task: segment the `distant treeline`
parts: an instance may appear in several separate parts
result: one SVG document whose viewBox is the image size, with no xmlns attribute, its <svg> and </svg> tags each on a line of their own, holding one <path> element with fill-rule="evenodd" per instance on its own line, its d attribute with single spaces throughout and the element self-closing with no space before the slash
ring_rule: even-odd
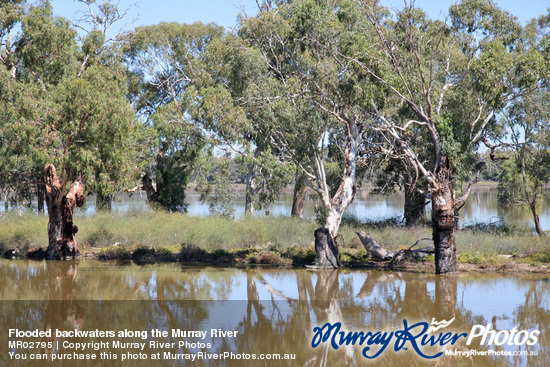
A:
<svg viewBox="0 0 550 367">
<path fill-rule="evenodd" d="M 301 217 L 304 196 L 309 192 L 319 196 L 318 220 L 332 237 L 337 235 L 343 213 L 353 199 L 359 182 L 368 182 L 384 193 L 399 188 L 405 192 L 404 216 L 408 225 L 420 221 L 425 205 L 431 204 L 437 262 L 453 255 L 455 217 L 466 200 L 472 184 L 483 176 L 499 181 L 499 198 L 505 202 L 525 202 L 530 206 L 538 233 L 542 234 L 535 206 L 550 175 L 550 14 L 542 14 L 525 25 L 489 0 L 463 0 L 451 6 L 445 21 L 430 18 L 411 1 L 399 9 L 384 7 L 376 1 L 354 0 L 260 1 L 258 14 L 241 16 L 233 31 L 214 24 L 161 23 L 111 34 L 124 16 L 114 2 L 82 1 L 82 18 L 75 24 L 54 14 L 49 1 L 31 2 L 19 0 L 1 4 L 0 14 L 0 189 L 5 202 L 23 203 L 36 195 L 42 211 L 44 198 L 51 208 L 70 199 L 75 206 L 81 205 L 79 190 L 97 195 L 99 208 L 109 209 L 115 192 L 145 190 L 152 207 L 185 212 L 185 189 L 192 178 L 215 214 L 231 215 L 228 197 L 232 181 L 246 184 L 246 213 L 271 203 L 281 190 L 294 182 L 293 216 Z M 439 273 L 456 266 L 451 263 L 435 265 Z"/>
</svg>

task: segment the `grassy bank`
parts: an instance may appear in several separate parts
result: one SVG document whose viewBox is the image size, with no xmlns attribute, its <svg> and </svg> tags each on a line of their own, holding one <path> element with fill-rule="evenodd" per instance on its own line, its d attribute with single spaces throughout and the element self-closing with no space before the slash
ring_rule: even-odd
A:
<svg viewBox="0 0 550 367">
<path fill-rule="evenodd" d="M 313 232 L 317 227 L 316 223 L 309 221 L 299 221 L 292 218 L 247 218 L 234 221 L 216 217 L 194 217 L 178 214 L 140 212 L 121 215 L 101 213 L 93 216 L 74 218 L 79 229 L 77 239 L 81 253 L 102 258 L 156 258 L 171 260 L 220 262 L 268 263 L 285 265 L 311 263 L 315 260 Z M 537 265 L 550 263 L 550 241 L 546 238 L 541 239 L 523 230 L 491 226 L 487 227 L 479 226 L 457 232 L 456 239 L 460 262 L 483 266 L 505 266 L 511 261 Z M 405 228 L 394 222 L 364 223 L 349 219 L 344 221 L 340 229 L 341 262 L 352 265 L 366 263 L 367 255 L 354 231 L 360 230 L 369 231 L 379 244 L 390 251 L 409 247 L 419 238 L 431 238 L 431 229 L 427 226 Z M 10 214 L 0 217 L 0 250 L 17 249 L 22 252 L 34 247 L 47 247 L 47 216 L 27 213 L 23 215 Z M 417 247 L 432 246 L 429 240 L 420 243 Z"/>
</svg>

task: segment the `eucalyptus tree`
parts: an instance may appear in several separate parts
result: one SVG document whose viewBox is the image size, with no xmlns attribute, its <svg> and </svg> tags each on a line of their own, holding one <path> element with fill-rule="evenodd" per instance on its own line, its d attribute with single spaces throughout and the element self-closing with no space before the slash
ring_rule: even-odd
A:
<svg viewBox="0 0 550 367">
<path fill-rule="evenodd" d="M 25 13 L 30 10 L 25 1 L 4 2 L 0 10 L 0 18 L 2 22 L 0 28 L 0 60 L 1 66 L 0 101 L 2 105 L 0 109 L 0 191 L 4 193 L 5 207 L 6 211 L 10 200 L 16 207 L 23 197 L 27 197 L 34 185 L 23 182 L 36 181 L 42 181 L 44 162 L 43 155 L 34 148 L 34 137 L 38 134 L 39 124 L 29 124 L 27 120 L 37 119 L 37 110 L 33 104 L 35 100 L 34 96 L 43 94 L 39 82 L 30 79 L 27 71 L 23 69 L 24 63 L 34 56 L 29 52 L 23 53 L 22 46 L 26 40 L 21 34 L 21 28 L 25 19 L 29 19 L 30 15 Z M 49 59 L 50 73 L 56 69 L 58 74 L 62 75 L 66 69 L 62 62 L 65 56 L 69 63 L 74 62 L 74 57 L 62 47 L 56 58 Z M 51 38 L 59 38 L 59 43 L 67 42 L 71 45 L 73 36 L 66 21 L 57 28 L 57 33 Z M 39 44 L 34 47 L 51 46 L 44 38 L 45 44 Z M 35 10 L 35 15 L 40 15 L 39 10 Z M 53 74 L 48 79 L 56 79 Z"/>
<path fill-rule="evenodd" d="M 257 208 L 267 205 L 276 200 L 278 193 L 291 181 L 293 167 L 283 160 L 277 153 L 271 137 L 276 127 L 274 120 L 278 118 L 270 103 L 270 94 L 268 90 L 257 88 L 258 81 L 263 80 L 267 81 L 271 78 L 270 71 L 263 61 L 262 55 L 255 50 L 245 47 L 236 35 L 228 33 L 210 43 L 204 56 L 203 63 L 195 84 L 198 98 L 195 113 L 202 126 L 212 139 L 218 142 L 218 148 L 233 156 L 245 172 L 244 180 L 246 185 L 245 214 L 251 214 Z"/>
<path fill-rule="evenodd" d="M 398 155 L 427 180 L 431 198 L 433 235 L 436 252 L 435 260 L 436 274 L 457 271 L 455 235 L 455 210 L 466 200 L 469 188 L 461 198 L 455 198 L 455 180 L 454 171 L 463 169 L 461 163 L 464 157 L 469 158 L 489 131 L 498 131 L 495 115 L 511 100 L 536 87 L 536 82 L 523 77 L 521 66 L 515 60 L 524 54 L 517 47 L 522 29 L 514 17 L 496 7 L 492 2 L 483 0 L 467 0 L 450 7 L 451 25 L 427 19 L 423 12 L 411 5 L 407 5 L 393 14 L 376 3 L 355 0 L 368 22 L 364 32 L 372 35 L 370 42 L 352 54 L 335 54 L 333 58 L 352 63 L 369 76 L 384 90 L 390 103 L 376 107 L 378 123 L 376 129 L 386 137 L 389 154 Z M 403 136 L 413 127 L 428 139 L 429 154 L 425 155 L 425 147 L 411 146 Z M 407 118 L 399 118 L 394 109 L 396 105 L 408 111 Z M 518 83 L 519 78 L 526 83 Z"/>
<path fill-rule="evenodd" d="M 331 56 L 335 53 L 348 52 L 355 47 L 356 42 L 364 43 L 363 37 L 358 30 L 364 26 L 364 19 L 360 11 L 350 2 L 338 2 L 301 0 L 288 3 L 266 3 L 257 17 L 242 19 L 240 33 L 246 46 L 259 51 L 271 75 L 256 82 L 257 89 L 264 91 L 264 108 L 276 112 L 272 137 L 279 155 L 296 165 L 304 176 L 307 184 L 321 199 L 322 227 L 315 232 L 318 261 L 323 266 L 338 266 L 338 247 L 335 240 L 344 212 L 355 196 L 358 153 L 364 139 L 365 128 L 372 116 L 370 102 L 376 97 L 370 88 L 369 78 L 364 74 L 355 73 L 351 66 Z M 337 182 L 331 186 L 327 177 L 326 164 L 331 162 L 328 152 L 330 146 L 334 147 L 339 159 L 333 161 L 339 169 Z"/>
<path fill-rule="evenodd" d="M 207 137 L 192 113 L 197 98 L 194 85 L 207 45 L 224 33 L 224 28 L 211 24 L 194 23 L 193 25 L 163 22 L 157 25 L 137 27 L 134 31 L 127 34 L 124 49 L 127 64 L 131 77 L 130 97 L 139 117 L 143 120 L 149 131 L 147 145 L 153 147 L 143 166 L 142 181 L 149 203 L 173 211 L 182 211 L 186 209 L 185 198 L 185 191 L 191 171 L 196 167 L 199 158 L 206 147 L 214 145 Z"/>
<path fill-rule="evenodd" d="M 522 42 L 518 45 L 519 49 L 524 50 L 522 59 L 516 60 L 524 77 L 517 80 L 517 84 L 529 82 L 536 83 L 537 89 L 529 93 L 525 93 L 517 99 L 500 115 L 506 129 L 504 136 L 500 138 L 493 138 L 495 145 L 488 144 L 493 154 L 496 147 L 506 148 L 510 161 L 503 165 L 498 188 L 499 194 L 499 200 L 511 203 L 520 202 L 528 204 L 532 213 L 536 232 L 541 236 L 544 235 L 537 210 L 538 199 L 542 196 L 544 187 L 550 180 L 550 62 L 547 55 L 550 49 L 550 10 L 547 15 L 543 15 L 536 19 L 532 19 L 524 28 L 522 34 Z"/>
<path fill-rule="evenodd" d="M 84 184 L 88 185 L 88 190 L 108 193 L 132 173 L 133 136 L 135 131 L 134 114 L 126 99 L 126 83 L 125 70 L 110 48 L 95 54 L 92 63 L 88 54 L 86 38 L 79 46 L 77 39 L 77 33 L 67 20 L 53 16 L 51 6 L 47 1 L 35 5 L 19 4 L 18 16 L 3 32 L 8 33 L 2 46 L 2 77 L 6 83 L 2 83 L 3 93 L 0 101 L 7 118 L 0 121 L 1 138 L 3 142 L 2 170 L 31 174 L 33 168 L 46 166 L 45 179 L 35 183 L 36 177 L 18 183 L 23 186 L 37 183 L 45 186 L 49 218 L 48 230 L 49 240 L 47 256 L 51 258 L 71 256 L 78 254 L 75 234 L 78 230 L 72 219 L 74 207 L 83 205 L 85 198 Z M 20 33 L 13 35 L 14 24 L 20 26 Z M 14 168 L 13 161 L 22 162 Z"/>
<path fill-rule="evenodd" d="M 502 143 L 513 152 L 512 158 L 509 165 L 504 167 L 498 187 L 499 199 L 505 197 L 507 202 L 522 202 L 528 204 L 532 214 L 536 232 L 540 236 L 544 236 L 537 210 L 537 205 L 544 192 L 544 187 L 550 180 L 550 93 L 541 90 L 530 95 L 526 95 L 511 106 L 509 114 L 505 119 L 508 125 L 509 141 Z"/>
</svg>

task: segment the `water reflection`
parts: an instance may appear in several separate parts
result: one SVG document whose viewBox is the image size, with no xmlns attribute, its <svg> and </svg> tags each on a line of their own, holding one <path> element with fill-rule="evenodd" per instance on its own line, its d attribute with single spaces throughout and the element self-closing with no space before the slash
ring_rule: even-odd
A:
<svg viewBox="0 0 550 367">
<path fill-rule="evenodd" d="M 168 352 L 173 354 L 194 353 L 205 350 L 210 353 L 287 353 L 296 355 L 296 359 L 289 361 L 270 361 L 271 366 L 308 366 L 359 365 L 368 364 L 359 347 L 345 346 L 335 351 L 325 343 L 314 349 L 311 345 L 313 327 L 341 321 L 344 331 L 389 331 L 403 328 L 403 319 L 412 322 L 455 319 L 448 331 L 469 333 L 473 325 L 491 325 L 498 330 L 522 329 L 540 330 L 539 343 L 534 346 L 522 345 L 520 350 L 539 352 L 537 356 L 478 356 L 470 358 L 443 355 L 434 362 L 420 358 L 412 351 L 394 352 L 391 347 L 375 360 L 377 365 L 514 366 L 545 366 L 550 356 L 548 334 L 550 326 L 550 283 L 547 277 L 482 275 L 441 276 L 395 272 L 361 271 L 318 271 L 259 268 L 235 269 L 207 267 L 193 267 L 176 264 L 148 265 L 103 263 L 94 261 L 70 262 L 0 261 L 1 318 L 0 343 L 3 349 L 8 345 L 7 328 L 29 330 L 121 330 L 150 331 L 156 329 L 206 330 L 217 329 L 238 331 L 236 338 L 220 338 L 209 334 L 205 339 L 168 337 L 163 342 L 175 343 L 173 347 L 166 349 L 151 348 L 148 342 L 158 340 L 148 335 L 144 340 L 140 336 L 124 339 L 130 342 L 146 342 L 144 353 Z M 213 360 L 200 365 L 258 366 L 257 360 Z M 167 365 L 165 360 L 136 361 L 132 365 Z M 449 348 L 488 350 L 486 346 L 460 344 Z M 39 351 L 48 355 L 63 353 L 63 349 L 52 347 Z M 490 347 L 496 350 L 516 350 L 514 346 L 505 345 Z M 101 350 L 112 355 L 122 352 L 111 346 Z M 4 349 L 0 364 L 12 363 Z M 105 365 L 126 365 L 120 361 L 104 360 Z M 184 361 L 171 359 L 169 365 L 186 365 Z M 440 348 L 425 349 L 427 354 L 436 354 Z M 52 337 L 44 340 L 54 342 L 68 339 Z M 93 338 L 81 337 L 80 342 L 98 341 Z"/>
</svg>

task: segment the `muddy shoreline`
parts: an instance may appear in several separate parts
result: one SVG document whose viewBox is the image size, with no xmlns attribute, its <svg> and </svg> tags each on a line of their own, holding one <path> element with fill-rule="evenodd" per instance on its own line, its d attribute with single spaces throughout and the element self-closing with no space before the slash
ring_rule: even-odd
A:
<svg viewBox="0 0 550 367">
<path fill-rule="evenodd" d="M 179 262 L 183 264 L 203 266 L 207 265 L 228 267 L 263 266 L 289 268 L 305 268 L 316 271 L 326 269 L 315 266 L 311 254 L 306 254 L 290 256 L 273 251 L 265 250 L 257 251 L 253 249 L 221 250 L 210 252 L 197 248 L 183 247 L 181 252 L 175 253 L 157 252 L 153 249 L 146 249 L 140 248 L 131 253 L 100 249 L 85 252 L 74 258 L 74 260 L 123 261 L 133 261 L 137 263 L 148 263 Z M 527 263 L 525 259 L 513 259 L 507 256 L 503 256 L 503 262 L 496 264 L 481 263 L 483 264 L 459 263 L 459 274 L 477 273 L 522 274 L 550 274 L 550 265 L 545 263 L 535 265 Z M 401 271 L 418 273 L 433 274 L 435 270 L 433 261 L 423 259 L 409 260 L 398 263 L 386 261 L 358 260 L 351 261 L 342 261 L 340 270 L 358 269 L 388 271 Z M 28 259 L 40 261 L 45 259 L 43 249 L 32 249 L 27 253 L 4 254 L 4 258 L 13 259 Z"/>
</svg>

